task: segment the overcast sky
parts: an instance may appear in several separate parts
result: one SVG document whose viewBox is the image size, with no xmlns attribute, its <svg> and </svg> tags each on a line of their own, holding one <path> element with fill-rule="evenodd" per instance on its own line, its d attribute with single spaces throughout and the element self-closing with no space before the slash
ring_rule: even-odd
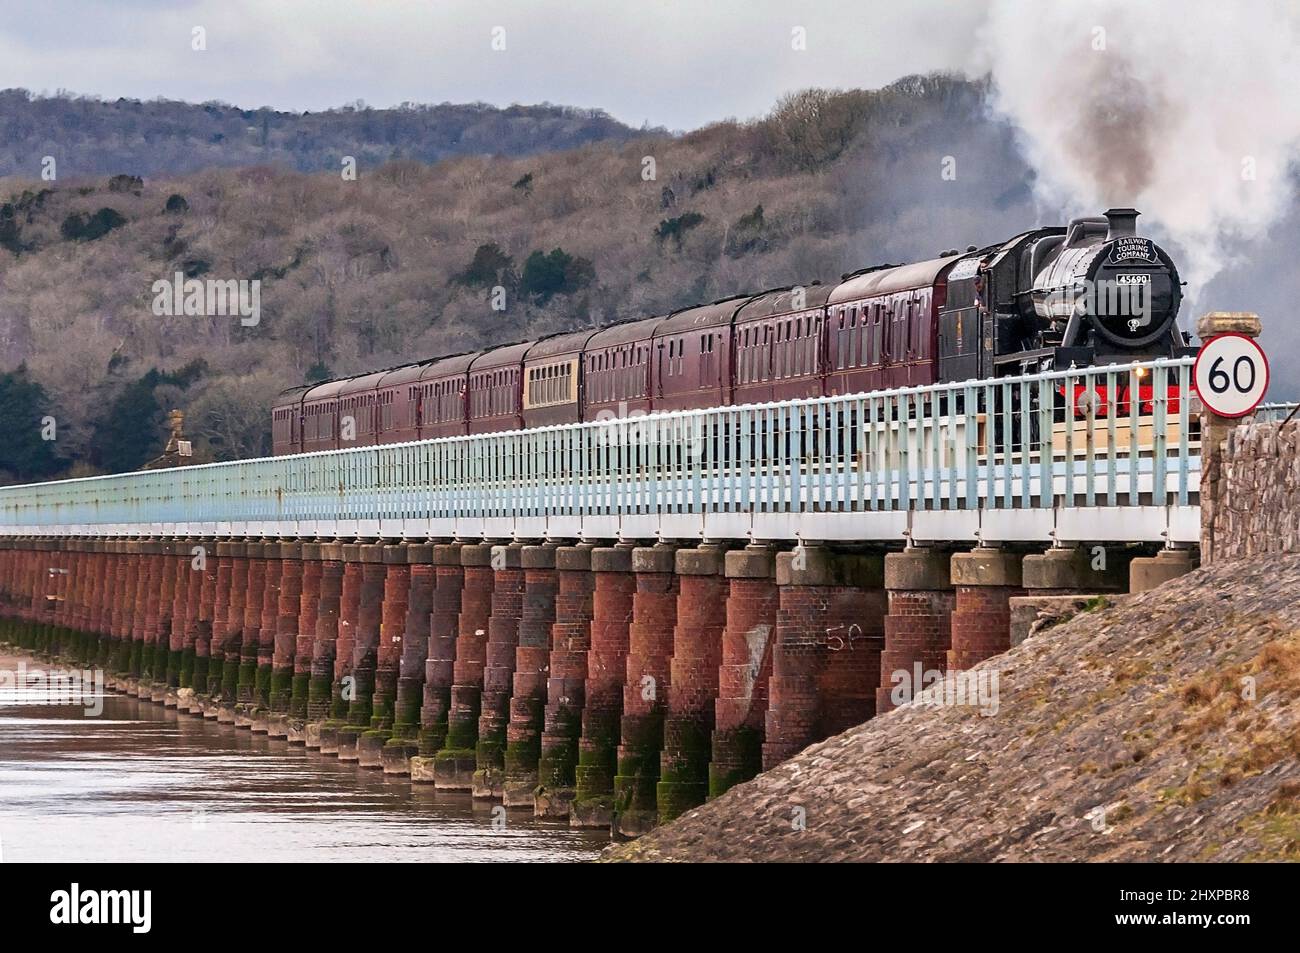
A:
<svg viewBox="0 0 1300 953">
<path fill-rule="evenodd" d="M 0 1 L 0 86 L 52 93 L 59 89 L 111 98 L 219 100 L 242 106 L 316 111 L 361 99 L 377 107 L 413 102 L 553 103 L 602 108 L 630 125 L 651 124 L 684 131 L 721 118 L 761 116 L 785 92 L 811 87 L 878 87 L 909 73 L 974 68 L 972 35 L 984 17 L 984 0 L 559 0 L 39 0 L 31 3 Z M 194 28 L 203 27 L 207 50 L 192 50 Z M 492 49 L 495 28 L 503 29 L 505 50 Z M 803 29 L 807 49 L 794 49 L 796 27 Z"/>
</svg>

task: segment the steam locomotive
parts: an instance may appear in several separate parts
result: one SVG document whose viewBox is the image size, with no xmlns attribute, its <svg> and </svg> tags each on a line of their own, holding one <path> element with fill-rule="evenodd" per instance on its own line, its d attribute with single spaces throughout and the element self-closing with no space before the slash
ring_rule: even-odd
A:
<svg viewBox="0 0 1300 953">
<path fill-rule="evenodd" d="M 1192 350 L 1176 322 L 1182 291 L 1176 267 L 1164 249 L 1136 232 L 1137 210 L 1115 207 L 1100 217 L 1077 218 L 1064 227 L 1037 228 L 991 246 L 947 251 L 927 262 L 876 266 L 843 276 L 838 284 L 813 283 L 727 298 L 653 317 L 425 361 L 287 390 L 273 409 L 273 452 L 278 455 L 572 423 L 645 412 L 716 407 L 968 380 L 1184 355 Z M 1100 395 L 1103 408 L 1113 400 L 1122 413 L 1134 394 Z M 1059 396 L 1082 414 L 1081 395 Z"/>
</svg>

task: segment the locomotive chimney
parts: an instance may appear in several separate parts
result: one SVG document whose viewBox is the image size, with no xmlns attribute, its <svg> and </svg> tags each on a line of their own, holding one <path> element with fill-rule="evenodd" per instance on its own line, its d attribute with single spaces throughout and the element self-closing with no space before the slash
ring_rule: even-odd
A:
<svg viewBox="0 0 1300 953">
<path fill-rule="evenodd" d="M 1122 237 L 1128 237 L 1136 235 L 1136 220 L 1140 213 L 1135 208 L 1111 208 L 1104 213 L 1108 224 L 1108 232 L 1106 240 L 1110 241 Z"/>
</svg>

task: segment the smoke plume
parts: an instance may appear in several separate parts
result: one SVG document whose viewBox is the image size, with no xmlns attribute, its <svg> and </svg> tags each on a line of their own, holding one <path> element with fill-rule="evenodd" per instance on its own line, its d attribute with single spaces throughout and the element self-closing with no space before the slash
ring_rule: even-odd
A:
<svg viewBox="0 0 1300 953">
<path fill-rule="evenodd" d="M 1198 0 L 1163 3 L 1105 0 L 1028 3 L 1021 0 L 994 0 L 977 41 L 995 85 L 995 105 L 1018 126 L 1029 162 L 1037 171 L 1036 196 L 1043 204 L 1071 213 L 1096 214 L 1108 207 L 1133 205 L 1145 213 L 1138 228 L 1173 244 L 1192 304 L 1213 275 L 1234 263 L 1243 244 L 1260 237 L 1289 210 L 1295 191 L 1292 164 L 1300 147 L 1300 111 L 1294 103 L 1300 87 L 1300 4 L 1293 2 Z"/>
</svg>

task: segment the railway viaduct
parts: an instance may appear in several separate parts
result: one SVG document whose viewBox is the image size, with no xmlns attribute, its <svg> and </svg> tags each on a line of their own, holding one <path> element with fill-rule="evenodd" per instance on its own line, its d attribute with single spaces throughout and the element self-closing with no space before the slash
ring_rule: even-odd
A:
<svg viewBox="0 0 1300 953">
<path fill-rule="evenodd" d="M 0 488 L 0 640 L 105 672 L 109 687 L 377 770 L 634 836 L 775 765 L 813 742 L 895 707 L 900 686 L 921 673 L 962 672 L 1008 648 L 1044 607 L 1149 588 L 1211 557 L 1217 516 L 1206 495 L 1221 477 L 1229 420 L 1197 416 L 1187 397 L 1190 360 L 777 404 Z M 1074 385 L 1115 388 L 1150 375 L 1153 400 L 1076 422 L 1053 419 L 1050 402 L 1024 399 Z M 1254 316 L 1214 313 L 1198 330 L 1259 330 Z"/>
</svg>

